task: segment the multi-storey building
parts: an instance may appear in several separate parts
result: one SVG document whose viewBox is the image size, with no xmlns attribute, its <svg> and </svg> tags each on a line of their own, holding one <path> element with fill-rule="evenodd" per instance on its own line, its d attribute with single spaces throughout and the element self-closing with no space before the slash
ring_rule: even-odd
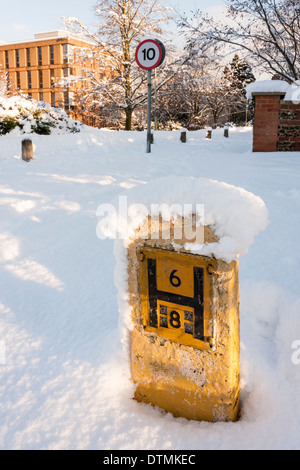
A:
<svg viewBox="0 0 300 470">
<path fill-rule="evenodd" d="M 35 39 L 31 41 L 24 41 L 16 43 L 0 44 L 0 72 L 5 75 L 7 82 L 7 88 L 13 90 L 18 90 L 36 100 L 48 102 L 52 107 L 62 107 L 73 117 L 77 119 L 83 118 L 76 106 L 76 93 L 81 86 L 79 82 L 69 86 L 59 84 L 61 79 L 72 76 L 76 77 L 84 75 L 81 62 L 74 60 L 74 54 L 76 58 L 76 51 L 93 47 L 93 45 L 71 35 L 67 32 L 61 31 L 54 31 L 52 32 L 35 34 Z M 84 62 L 85 71 L 88 64 Z M 93 67 L 92 62 L 89 67 Z"/>
</svg>

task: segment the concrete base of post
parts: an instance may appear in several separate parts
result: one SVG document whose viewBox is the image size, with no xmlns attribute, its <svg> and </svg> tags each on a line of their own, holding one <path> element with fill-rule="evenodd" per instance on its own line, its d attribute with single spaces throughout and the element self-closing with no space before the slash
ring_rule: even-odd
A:
<svg viewBox="0 0 300 470">
<path fill-rule="evenodd" d="M 22 142 L 22 160 L 29 162 L 34 157 L 33 150 L 33 144 L 31 140 L 29 139 L 24 139 Z"/>
</svg>

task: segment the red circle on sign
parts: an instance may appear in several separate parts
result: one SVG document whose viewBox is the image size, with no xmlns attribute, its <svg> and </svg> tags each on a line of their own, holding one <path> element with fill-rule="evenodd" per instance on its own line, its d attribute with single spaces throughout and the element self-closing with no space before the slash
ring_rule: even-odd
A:
<svg viewBox="0 0 300 470">
<path fill-rule="evenodd" d="M 144 70 L 150 70 L 154 69 L 160 65 L 162 59 L 163 53 L 161 45 L 156 40 L 150 39 L 146 39 L 139 44 L 136 50 L 135 57 L 138 66 Z M 159 56 L 155 63 L 150 66 L 146 66 L 140 61 L 138 56 L 140 48 L 144 45 L 149 43 L 152 43 L 157 47 L 159 52 Z"/>
</svg>

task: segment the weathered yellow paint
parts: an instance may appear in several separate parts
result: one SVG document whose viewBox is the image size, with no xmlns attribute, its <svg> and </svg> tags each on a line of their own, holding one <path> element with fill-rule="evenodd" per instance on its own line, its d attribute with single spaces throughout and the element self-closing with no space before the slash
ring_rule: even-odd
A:
<svg viewBox="0 0 300 470">
<path fill-rule="evenodd" d="M 172 251 L 169 244 L 163 241 L 137 240 L 130 245 L 128 252 L 128 265 L 130 299 L 133 325 L 130 350 L 132 379 L 136 385 L 135 399 L 159 407 L 175 416 L 190 419 L 210 421 L 234 421 L 238 419 L 240 382 L 239 375 L 239 312 L 238 261 L 232 261 L 231 263 L 187 253 L 183 247 L 178 252 Z M 203 340 L 194 337 L 195 329 L 195 311 L 190 301 L 194 294 L 194 268 L 199 268 L 203 274 Z M 157 309 L 152 315 L 152 326 L 150 325 L 150 306 L 154 303 L 149 298 L 149 284 L 148 259 L 154 260 L 156 267 Z M 171 311 L 176 311 L 174 322 L 171 326 Z M 161 296 L 161 292 L 170 294 L 170 298 Z M 157 326 L 153 325 L 154 316 L 157 315 Z M 164 317 L 163 325 L 160 324 L 160 316 Z M 190 326 L 184 328 L 184 322 Z M 188 301 L 191 305 L 184 305 Z M 162 307 L 163 313 L 159 314 Z"/>
<path fill-rule="evenodd" d="M 223 421 L 234 421 L 238 420 L 239 404 L 239 388 L 237 384 L 237 377 L 230 377 L 229 367 L 223 369 L 216 359 L 211 357 L 199 357 L 192 349 L 186 350 L 181 345 L 165 340 L 161 340 L 157 337 L 145 337 L 137 330 L 133 330 L 131 337 L 131 355 L 132 377 L 136 385 L 135 397 L 137 401 L 149 403 L 171 413 L 176 417 L 182 417 L 195 420 L 212 422 Z M 238 364 L 229 364 L 234 368 Z"/>
</svg>

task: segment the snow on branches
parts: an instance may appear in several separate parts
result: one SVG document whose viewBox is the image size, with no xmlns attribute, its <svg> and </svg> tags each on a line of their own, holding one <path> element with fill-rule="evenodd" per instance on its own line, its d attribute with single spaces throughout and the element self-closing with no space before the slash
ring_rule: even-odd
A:
<svg viewBox="0 0 300 470">
<path fill-rule="evenodd" d="M 299 0 L 226 0 L 227 8 L 227 13 L 224 20 L 218 21 L 198 11 L 191 20 L 185 17 L 181 19 L 181 26 L 185 32 L 191 48 L 201 49 L 202 45 L 208 41 L 216 46 L 219 51 L 225 46 L 229 46 L 236 51 L 245 51 L 250 62 L 272 74 L 277 74 L 290 83 L 300 78 L 300 9 Z"/>
<path fill-rule="evenodd" d="M 144 104 L 146 100 L 145 92 L 146 78 L 145 74 L 140 70 L 135 62 L 135 50 L 139 42 L 148 35 L 154 35 L 160 39 L 162 32 L 162 25 L 168 21 L 169 15 L 169 9 L 162 5 L 161 0 L 101 0 L 96 3 L 94 10 L 97 21 L 96 31 L 92 31 L 76 18 L 65 19 L 65 26 L 92 43 L 89 53 L 93 55 L 94 65 L 93 72 L 84 72 L 81 80 L 83 84 L 82 98 L 85 102 L 86 110 L 92 102 L 99 101 L 99 114 L 104 107 L 106 112 L 110 109 L 114 109 L 116 114 L 121 112 L 125 113 L 126 118 L 125 129 L 131 129 L 133 111 L 138 107 Z M 90 60 L 87 50 L 86 56 L 81 58 L 83 62 Z"/>
</svg>

